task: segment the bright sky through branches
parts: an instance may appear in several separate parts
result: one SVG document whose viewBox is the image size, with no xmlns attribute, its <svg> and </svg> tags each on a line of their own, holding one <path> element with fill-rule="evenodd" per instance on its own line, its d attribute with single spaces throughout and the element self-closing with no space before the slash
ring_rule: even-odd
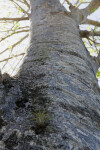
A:
<svg viewBox="0 0 100 150">
<path fill-rule="evenodd" d="M 24 56 L 22 55 L 18 56 L 19 57 L 15 57 L 13 56 L 17 55 L 22 54 L 26 52 L 28 45 L 29 41 L 27 38 L 22 42 L 18 44 L 20 45 L 14 46 L 14 48 L 12 48 L 12 44 L 13 45 L 19 41 L 20 41 L 20 39 L 24 37 L 28 32 L 27 33 L 23 32 L 21 34 L 22 27 L 26 32 L 29 28 L 29 21 L 25 21 L 19 22 L 15 21 L 13 22 L 1 21 L 0 24 L 0 53 L 3 53 L 1 54 L 0 55 L 0 61 L 5 60 L 10 57 L 12 57 L 14 58 L 7 61 L 0 62 L 0 67 L 2 71 L 2 73 L 4 72 L 8 72 L 9 74 L 14 75 L 18 69 L 21 64 L 22 61 Z M 22 17 L 22 14 L 24 17 L 24 13 L 18 8 L 9 0 L 0 0 L 0 18 L 11 18 Z M 18 32 L 16 31 L 20 32 L 18 34 L 14 34 L 13 36 L 10 36 L 4 40 L 1 40 L 14 32 Z M 23 6 L 25 7 L 23 8 L 27 10 L 27 7 Z M 7 49 L 4 53 L 1 52 Z"/>
</svg>

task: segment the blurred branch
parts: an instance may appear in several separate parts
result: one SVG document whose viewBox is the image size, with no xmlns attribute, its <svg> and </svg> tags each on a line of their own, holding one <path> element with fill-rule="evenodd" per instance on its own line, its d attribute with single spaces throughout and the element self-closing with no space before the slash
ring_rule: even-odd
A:
<svg viewBox="0 0 100 150">
<path fill-rule="evenodd" d="M 30 9 L 30 4 L 26 1 L 28 0 L 22 0 L 24 1 L 18 0 L 16 0 L 24 4 Z M 13 0 L 11 0 L 11 1 L 12 1 Z"/>
<path fill-rule="evenodd" d="M 15 34 L 21 33 L 24 32 L 29 32 L 29 30 L 20 30 L 22 31 L 17 31 L 10 34 L 2 38 L 0 41 L 1 42 L 7 38 Z"/>
<path fill-rule="evenodd" d="M 100 28 L 100 22 L 88 19 L 86 19 L 86 21 L 82 24 L 88 24 L 96 26 L 99 26 Z"/>
<path fill-rule="evenodd" d="M 80 30 L 80 34 L 82 38 L 88 38 L 90 36 L 100 36 L 100 31 L 90 31 L 84 30 Z"/>
<path fill-rule="evenodd" d="M 24 2 L 27 6 L 30 10 L 30 6 L 26 0 L 24 0 Z"/>
<path fill-rule="evenodd" d="M 23 12 L 29 16 L 29 13 L 24 9 L 16 2 L 13 0 L 9 0 L 11 1 L 20 8 Z"/>
<path fill-rule="evenodd" d="M 78 4 L 77 7 L 81 6 L 83 4 L 89 4 L 91 2 L 82 2 Z"/>
<path fill-rule="evenodd" d="M 12 49 L 19 44 L 29 36 L 29 34 L 26 35 L 17 42 L 11 46 Z M 1 52 L 0 55 L 9 49 L 7 48 Z"/>
<path fill-rule="evenodd" d="M 0 60 L 0 62 L 8 61 L 9 60 L 15 57 L 18 57 L 22 55 L 25 55 L 25 53 L 20 53 L 22 54 L 15 55 L 11 57 L 5 58 L 7 59 Z"/>
<path fill-rule="evenodd" d="M 88 38 L 88 41 L 90 41 L 95 44 L 100 44 L 100 43 L 96 42 L 93 38 L 93 40 L 90 38 Z M 92 45 L 91 42 L 90 45 Z"/>
<path fill-rule="evenodd" d="M 22 30 L 26 28 L 28 28 L 27 31 L 28 29 L 29 31 L 29 26 L 24 26 L 26 27 L 19 27 L 18 26 L 17 31 L 20 30 Z M 13 27 L 11 29 L 7 30 L 2 30 L 4 31 L 0 30 L 0 32 L 7 32 L 11 31 L 14 32 L 16 30 L 12 29 Z"/>
<path fill-rule="evenodd" d="M 24 17 L 20 18 L 0 18 L 1 22 L 2 20 L 5 21 L 22 21 L 29 20 L 29 17 Z"/>
<path fill-rule="evenodd" d="M 64 0 L 66 1 L 68 5 L 70 5 L 71 8 L 75 8 L 75 6 L 73 6 L 71 2 L 68 0 Z"/>
<path fill-rule="evenodd" d="M 94 12 L 99 8 L 100 4 L 100 0 L 92 0 L 89 5 L 85 8 L 80 10 L 81 12 L 84 16 L 84 18 L 87 18 L 87 16 Z"/>
<path fill-rule="evenodd" d="M 75 4 L 76 7 L 77 5 L 80 1 L 81 0 L 77 0 Z"/>
</svg>

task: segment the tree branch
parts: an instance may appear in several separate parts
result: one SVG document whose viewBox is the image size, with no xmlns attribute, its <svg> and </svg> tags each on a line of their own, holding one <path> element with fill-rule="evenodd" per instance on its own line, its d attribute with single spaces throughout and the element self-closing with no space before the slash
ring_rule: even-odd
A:
<svg viewBox="0 0 100 150">
<path fill-rule="evenodd" d="M 15 2 L 15 6 L 16 4 L 23 12 L 29 16 L 29 13 L 21 7 L 18 3 L 13 0 L 9 0 L 12 1 L 14 4 Z"/>
<path fill-rule="evenodd" d="M 17 32 L 18 30 L 25 31 L 23 30 L 29 30 L 29 27 L 30 26 L 20 26 L 22 27 L 18 27 L 16 31 Z M 16 30 L 12 29 L 13 27 L 11 29 L 7 30 L 2 30 L 4 31 L 0 30 L 0 32 L 9 32 L 7 31 L 11 32 L 10 31 L 14 32 Z M 27 28 L 28 28 L 28 29 L 27 29 Z"/>
<path fill-rule="evenodd" d="M 0 62 L 8 61 L 9 60 L 15 57 L 22 56 L 20 55 L 25 55 L 25 53 L 20 53 L 22 54 L 15 55 L 11 57 L 5 58 L 7 59 L 0 60 Z"/>
<path fill-rule="evenodd" d="M 10 34 L 2 38 L 1 38 L 0 42 L 1 42 L 7 38 L 15 34 L 21 33 L 24 32 L 29 32 L 29 30 L 20 30 L 22 31 L 17 31 Z"/>
<path fill-rule="evenodd" d="M 66 1 L 68 5 L 70 5 L 69 9 L 70 8 L 75 8 L 75 6 L 73 6 L 71 2 L 68 0 L 64 0 Z"/>
<path fill-rule="evenodd" d="M 17 45 L 19 44 L 30 35 L 28 34 L 26 35 L 17 42 L 11 46 L 12 49 Z M 0 55 L 8 50 L 8 48 L 7 48 L 1 52 Z"/>
<path fill-rule="evenodd" d="M 100 36 L 100 31 L 93 31 L 95 32 L 91 31 L 83 30 L 84 31 L 80 30 L 80 34 L 82 38 L 88 38 L 90 36 Z"/>
<path fill-rule="evenodd" d="M 27 6 L 30 10 L 30 6 L 26 0 L 24 0 L 24 2 Z"/>
<path fill-rule="evenodd" d="M 29 17 L 24 17 L 20 18 L 0 18 L 1 22 L 2 20 L 5 21 L 22 21 L 29 20 Z"/>
<path fill-rule="evenodd" d="M 77 0 L 75 4 L 76 7 L 77 5 L 80 1 L 81 0 Z"/>
<path fill-rule="evenodd" d="M 97 9 L 100 5 L 100 0 L 92 0 L 89 5 L 85 8 L 80 10 L 84 17 L 85 18 L 87 18 L 87 16 L 94 12 L 96 9 L 97 11 Z"/>
<path fill-rule="evenodd" d="M 86 21 L 82 24 L 88 24 L 100 27 L 100 22 L 88 19 L 86 19 Z"/>
</svg>

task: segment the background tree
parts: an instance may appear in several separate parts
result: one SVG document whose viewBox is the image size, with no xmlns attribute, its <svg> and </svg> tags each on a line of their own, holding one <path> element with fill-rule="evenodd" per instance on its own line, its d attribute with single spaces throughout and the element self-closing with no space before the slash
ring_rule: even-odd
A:
<svg viewBox="0 0 100 150">
<path fill-rule="evenodd" d="M 79 0 L 71 3 L 70 1 L 63 2 L 63 6 L 58 0 L 31 0 L 30 3 L 25 0 L 11 0 L 20 12 L 21 10 L 21 16 L 16 18 L 8 17 L 4 17 L 0 19 L 3 23 L 6 21 L 12 23 L 12 28 L 8 30 L 8 34 L 0 40 L 3 41 L 7 38 L 21 32 L 27 32 L 29 31 L 20 27 L 17 21 L 28 20 L 30 16 L 31 25 L 30 26 L 30 45 L 27 51 L 26 57 L 24 59 L 20 69 L 16 77 L 12 78 L 7 74 L 1 74 L 0 81 L 1 82 L 0 89 L 0 100 L 1 108 L 0 110 L 1 114 L 0 121 L 1 135 L 0 148 L 9 150 L 14 149 L 22 150 L 39 149 L 55 149 L 63 150 L 67 149 L 80 150 L 78 149 L 87 150 L 99 150 L 100 146 L 100 95 L 98 85 L 97 86 L 96 74 L 99 64 L 98 58 L 92 58 L 82 42 L 82 38 L 85 38 L 84 41 L 91 53 L 99 54 L 99 37 L 100 33 L 99 29 L 100 23 L 86 18 L 100 7 L 100 0 L 84 1 Z M 9 47 L 11 53 L 14 47 L 28 37 L 27 33 L 24 37 Z M 25 54 L 20 53 L 0 61 L 6 61 Z M 81 30 L 83 24 L 94 25 L 88 29 L 90 30 Z M 89 4 L 84 8 L 80 5 L 87 3 Z M 69 10 L 64 9 L 64 5 L 68 5 Z M 2 54 L 8 49 L 5 49 L 0 53 Z M 31 13 L 29 10 L 31 5 Z M 92 49 L 89 49 L 90 45 Z"/>
</svg>

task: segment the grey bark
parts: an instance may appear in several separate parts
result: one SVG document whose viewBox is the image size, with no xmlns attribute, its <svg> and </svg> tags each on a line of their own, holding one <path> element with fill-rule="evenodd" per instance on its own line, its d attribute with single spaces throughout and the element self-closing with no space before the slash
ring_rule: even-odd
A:
<svg viewBox="0 0 100 150">
<path fill-rule="evenodd" d="M 1 96 L 1 110 L 0 108 L 1 115 L 0 119 L 1 121 L 0 126 L 1 130 L 0 139 L 1 137 L 0 145 L 2 150 L 15 150 L 13 149 L 22 150 L 90 150 L 100 150 L 100 95 L 95 76 L 95 74 L 97 67 L 95 62 L 93 62 L 88 52 L 83 43 L 79 33 L 79 29 L 75 20 L 70 14 L 65 15 L 65 10 L 57 0 L 31 0 L 31 17 L 30 46 L 28 50 L 25 58 L 20 70 L 18 79 L 14 79 L 10 78 L 8 80 L 2 79 L 0 88 Z M 45 108 L 47 114 L 50 114 L 50 120 L 47 121 L 44 126 L 40 126 L 37 122 L 30 120 L 33 116 L 33 112 L 38 112 L 36 111 L 40 108 L 42 112 Z"/>
</svg>

